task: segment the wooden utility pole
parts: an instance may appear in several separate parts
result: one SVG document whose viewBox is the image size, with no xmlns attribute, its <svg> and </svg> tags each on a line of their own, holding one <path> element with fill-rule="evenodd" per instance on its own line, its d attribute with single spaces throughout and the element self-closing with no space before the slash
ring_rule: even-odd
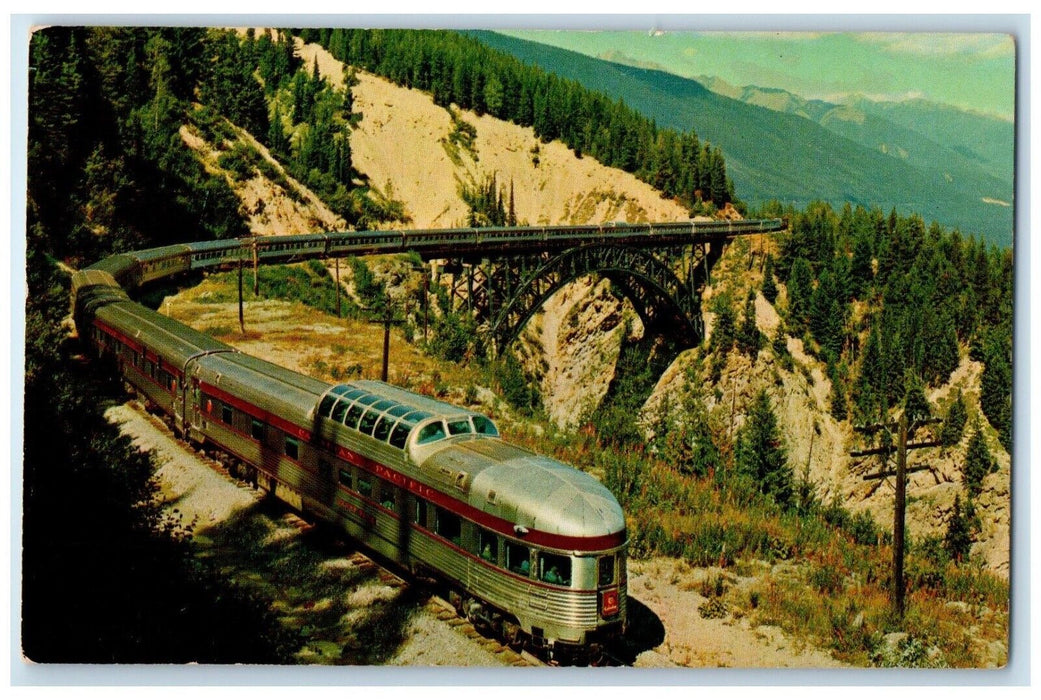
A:
<svg viewBox="0 0 1041 700">
<path fill-rule="evenodd" d="M 335 257 L 335 275 L 336 297 L 336 303 L 337 317 L 341 319 L 341 290 L 340 285 L 339 262 L 339 257 Z"/>
<path fill-rule="evenodd" d="M 252 245 L 253 268 L 254 276 L 254 290 L 253 288 L 254 297 L 259 297 L 259 264 L 258 243 L 256 239 L 254 239 Z"/>
<path fill-rule="evenodd" d="M 382 362 L 382 369 L 381 378 L 383 382 L 388 382 L 389 358 L 390 328 L 391 328 L 392 315 L 388 299 L 388 305 L 384 315 L 384 336 Z"/>
<path fill-rule="evenodd" d="M 240 332 L 245 335 L 244 324 L 243 295 L 243 260 L 240 254 L 238 265 L 238 308 L 240 327 Z"/>
<path fill-rule="evenodd" d="M 878 473 L 865 475 L 863 480 L 884 479 L 890 476 L 896 476 L 893 533 L 893 607 L 898 617 L 902 618 L 905 610 L 905 592 L 904 569 L 906 493 L 906 477 L 908 473 L 928 469 L 928 467 L 919 467 L 908 470 L 906 462 L 908 450 L 941 446 L 939 441 L 930 441 L 908 444 L 908 435 L 927 424 L 938 423 L 939 419 L 933 418 L 915 421 L 909 425 L 905 412 L 896 423 L 859 426 L 854 429 L 860 432 L 873 434 L 881 430 L 897 430 L 896 446 L 891 444 L 882 447 L 850 452 L 851 457 L 878 455 L 884 455 L 883 466 Z M 887 471 L 885 467 L 889 455 L 896 452 L 896 461 L 895 472 Z"/>
</svg>

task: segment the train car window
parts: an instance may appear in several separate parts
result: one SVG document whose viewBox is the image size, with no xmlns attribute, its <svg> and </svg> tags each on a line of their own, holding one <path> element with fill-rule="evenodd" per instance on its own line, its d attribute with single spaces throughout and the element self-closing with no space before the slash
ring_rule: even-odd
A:
<svg viewBox="0 0 1041 700">
<path fill-rule="evenodd" d="M 228 425 L 232 424 L 233 420 L 233 410 L 231 406 L 221 403 L 221 421 Z"/>
<path fill-rule="evenodd" d="M 498 536 L 482 528 L 478 529 L 478 548 L 480 557 L 484 560 L 494 564 L 498 563 Z"/>
<path fill-rule="evenodd" d="M 465 419 L 450 421 L 447 423 L 448 429 L 450 435 L 467 434 L 472 432 L 472 427 L 468 418 L 463 418 Z"/>
<path fill-rule="evenodd" d="M 391 431 L 391 429 L 394 423 L 394 419 L 388 416 L 383 416 L 379 422 L 376 425 L 373 431 L 373 437 L 378 440 L 382 441 L 386 441 Z"/>
<path fill-rule="evenodd" d="M 351 407 L 343 421 L 344 425 L 351 428 L 356 428 L 359 418 L 365 410 L 364 406 L 355 405 Z"/>
<path fill-rule="evenodd" d="M 427 527 L 427 505 L 426 501 L 417 498 L 415 501 L 414 522 L 425 528 Z"/>
<path fill-rule="evenodd" d="M 286 456 L 295 460 L 299 460 L 299 450 L 300 444 L 298 439 L 286 435 L 284 451 Z"/>
<path fill-rule="evenodd" d="M 491 436 L 495 437 L 499 435 L 496 427 L 491 420 L 483 416 L 475 415 L 472 419 L 474 427 L 476 433 L 483 435 Z"/>
<path fill-rule="evenodd" d="M 380 400 L 373 404 L 372 407 L 373 409 L 381 412 L 386 411 L 397 404 L 393 402 L 388 400 Z"/>
<path fill-rule="evenodd" d="M 446 436 L 444 425 L 441 421 L 437 421 L 424 426 L 420 431 L 417 437 L 417 444 L 426 444 L 434 442 L 443 438 Z"/>
<path fill-rule="evenodd" d="M 376 421 L 381 415 L 370 408 L 361 419 L 358 426 L 358 430 L 364 434 L 372 435 L 371 434 Z"/>
<path fill-rule="evenodd" d="M 352 479 L 351 474 L 349 470 L 340 469 L 338 472 L 338 479 L 340 484 L 350 489 L 352 485 Z"/>
<path fill-rule="evenodd" d="M 331 409 L 336 402 L 336 396 L 328 393 L 322 400 L 319 407 L 318 412 L 319 415 L 325 417 L 329 417 Z"/>
<path fill-rule="evenodd" d="M 404 449 L 409 434 L 413 426 L 401 420 L 395 427 L 390 438 L 390 444 L 395 447 L 400 449 Z"/>
<path fill-rule="evenodd" d="M 598 562 L 598 586 L 606 586 L 614 583 L 615 563 L 615 557 L 612 555 L 607 555 L 600 558 Z"/>
<path fill-rule="evenodd" d="M 372 477 L 366 473 L 359 471 L 357 479 L 357 489 L 358 493 L 367 498 L 372 498 L 373 488 Z"/>
<path fill-rule="evenodd" d="M 436 506 L 435 508 L 435 532 L 441 536 L 457 545 L 461 545 L 461 534 L 462 528 L 461 519 L 456 515 Z"/>
<path fill-rule="evenodd" d="M 330 419 L 336 422 L 342 422 L 345 414 L 350 404 L 344 400 L 340 400 L 332 410 L 330 417 Z"/>
<path fill-rule="evenodd" d="M 394 510 L 396 506 L 395 499 L 395 492 L 394 487 L 387 483 L 381 481 L 379 484 L 379 501 L 383 507 Z"/>
<path fill-rule="evenodd" d="M 567 586 L 571 584 L 571 560 L 567 557 L 543 552 L 538 555 L 540 578 L 541 580 L 548 583 Z"/>
<path fill-rule="evenodd" d="M 507 542 L 506 547 L 506 565 L 509 570 L 527 577 L 530 572 L 530 554 L 529 550 L 526 546 Z"/>
<path fill-rule="evenodd" d="M 252 438 L 259 441 L 263 441 L 265 437 L 265 424 L 261 421 L 255 418 L 251 420 L 251 434 Z"/>
</svg>

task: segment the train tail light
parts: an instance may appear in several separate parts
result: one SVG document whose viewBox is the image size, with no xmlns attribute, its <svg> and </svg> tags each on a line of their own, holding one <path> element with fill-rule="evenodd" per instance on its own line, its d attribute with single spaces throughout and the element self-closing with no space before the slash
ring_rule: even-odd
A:
<svg viewBox="0 0 1041 700">
<path fill-rule="evenodd" d="M 605 590 L 600 592 L 600 612 L 602 617 L 609 617 L 618 614 L 619 610 L 619 591 L 615 588 Z"/>
</svg>

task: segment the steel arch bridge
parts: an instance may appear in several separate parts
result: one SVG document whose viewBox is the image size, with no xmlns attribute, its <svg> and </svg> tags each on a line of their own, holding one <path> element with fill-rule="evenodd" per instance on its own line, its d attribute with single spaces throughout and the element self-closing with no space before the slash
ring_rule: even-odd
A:
<svg viewBox="0 0 1041 700">
<path fill-rule="evenodd" d="M 588 243 L 552 253 L 485 258 L 479 261 L 450 260 L 445 268 L 451 276 L 449 284 L 458 303 L 472 312 L 496 353 L 501 352 L 515 340 L 529 321 L 550 297 L 570 282 L 591 275 L 605 276 L 630 300 L 645 326 L 656 330 L 665 329 L 681 343 L 692 346 L 702 341 L 703 333 L 700 298 L 711 268 L 722 252 L 722 246 L 692 246 L 685 250 L 653 251 L 615 243 Z"/>
<path fill-rule="evenodd" d="M 350 231 L 193 242 L 114 255 L 88 268 L 90 273 L 79 282 L 88 286 L 99 274 L 130 290 L 154 281 L 191 271 L 240 268 L 246 264 L 292 263 L 304 260 L 409 252 L 432 265 L 440 278 L 447 274 L 455 308 L 465 308 L 473 314 L 496 354 L 503 352 L 547 299 L 568 283 L 588 275 L 602 275 L 611 280 L 632 303 L 647 327 L 670 334 L 689 346 L 699 343 L 703 336 L 701 294 L 726 245 L 736 237 L 781 232 L 788 227 L 783 219 L 728 221 L 687 221 L 662 223 L 376 231 Z"/>
</svg>

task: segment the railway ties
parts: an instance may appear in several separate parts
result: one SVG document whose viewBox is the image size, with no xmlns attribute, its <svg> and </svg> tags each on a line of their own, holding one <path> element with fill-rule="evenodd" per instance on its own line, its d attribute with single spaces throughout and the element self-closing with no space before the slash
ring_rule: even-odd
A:
<svg viewBox="0 0 1041 700">
<path fill-rule="evenodd" d="M 542 667 L 546 664 L 526 650 L 517 651 L 498 639 L 486 636 L 479 632 L 473 624 L 464 618 L 460 617 L 454 607 L 440 596 L 432 595 L 427 602 L 426 609 L 430 612 L 439 620 L 447 624 L 461 634 L 479 645 L 486 651 L 494 655 L 505 665 L 517 667 Z"/>
<path fill-rule="evenodd" d="M 519 667 L 537 667 L 547 665 L 526 650 L 516 651 L 500 640 L 481 634 L 472 623 L 459 615 L 453 606 L 437 594 L 432 594 L 427 597 L 424 608 L 428 613 L 497 658 L 504 665 Z M 366 575 L 373 575 L 384 585 L 397 589 L 402 589 L 412 584 L 377 562 L 362 552 L 355 552 L 346 558 L 354 568 Z M 282 521 L 304 533 L 309 532 L 317 526 L 294 512 L 290 511 L 282 516 Z"/>
</svg>

